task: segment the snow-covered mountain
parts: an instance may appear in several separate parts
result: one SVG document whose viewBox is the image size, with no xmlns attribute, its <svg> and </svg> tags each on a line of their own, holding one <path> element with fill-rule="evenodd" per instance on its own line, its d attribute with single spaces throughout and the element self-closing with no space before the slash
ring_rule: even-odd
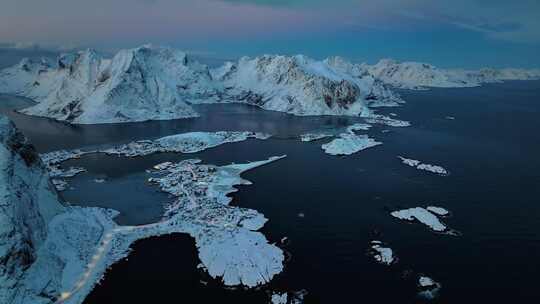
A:
<svg viewBox="0 0 540 304">
<path fill-rule="evenodd" d="M 48 224 L 52 218 L 64 211 L 64 207 L 59 201 L 55 190 L 49 180 L 49 176 L 37 153 L 24 137 L 5 116 L 0 116 L 0 253 L 0 303 L 10 303 L 16 292 L 24 272 L 37 259 L 37 252 L 43 244 L 47 236 Z"/>
<path fill-rule="evenodd" d="M 383 87 L 382 83 L 376 83 L 370 75 L 364 74 L 353 75 L 330 60 L 322 61 L 316 61 L 301 55 L 291 56 L 264 55 L 254 58 L 243 57 L 237 63 L 227 63 L 222 67 L 213 71 L 214 79 L 223 82 L 225 99 L 232 102 L 242 102 L 258 106 L 264 109 L 284 112 L 299 115 L 369 115 L 368 103 L 379 98 L 387 100 L 391 98 L 395 101 L 400 99 Z"/>
<path fill-rule="evenodd" d="M 191 60 L 185 53 L 173 49 L 144 46 L 138 48 L 120 51 L 111 59 L 104 59 L 91 49 L 73 54 L 64 54 L 59 58 L 57 67 L 33 64 L 27 69 L 28 64 L 20 64 L 6 70 L 0 76 L 0 91 L 31 97 L 40 103 L 23 111 L 25 114 L 48 117 L 74 123 L 108 123 L 151 120 L 172 119 L 198 116 L 195 111 L 187 104 L 214 94 L 210 72 L 207 67 Z"/>
<path fill-rule="evenodd" d="M 512 69 L 494 69 L 488 68 L 477 70 L 445 69 L 441 69 L 429 64 L 416 62 L 400 62 L 390 59 L 384 59 L 373 65 L 362 65 L 371 75 L 387 84 L 397 88 L 412 89 L 420 89 L 428 87 L 439 87 L 448 88 L 471 87 L 478 86 L 484 83 L 488 83 L 499 82 L 509 80 L 527 80 L 540 79 L 540 70 Z"/>
<path fill-rule="evenodd" d="M 78 124 L 125 122 L 174 119 L 198 116 L 189 104 L 223 102 L 235 102 L 251 104 L 265 109 L 299 115 L 335 115 L 370 116 L 370 108 L 381 106 L 395 106 L 404 101 L 390 88 L 420 89 L 430 87 L 472 87 L 485 83 L 512 80 L 540 79 L 540 70 L 507 69 L 455 70 L 440 69 L 429 64 L 414 62 L 399 62 L 385 58 L 374 65 L 351 63 L 338 56 L 319 61 L 301 55 L 293 56 L 266 55 L 253 58 L 244 57 L 236 62 L 229 62 L 213 70 L 191 59 L 186 53 L 173 49 L 147 46 L 120 51 L 111 59 L 106 59 L 91 50 L 61 55 L 56 64 L 45 61 L 24 60 L 18 64 L 0 72 L 0 92 L 25 96 L 33 99 L 39 103 L 21 111 L 26 114 L 46 117 Z"/>
<path fill-rule="evenodd" d="M 39 101 L 37 102 L 44 100 L 57 85 L 56 83 L 59 79 L 50 74 L 51 63 L 45 59 L 38 61 L 25 58 L 19 63 L 13 66 L 0 71 L 0 92 L 5 93 L 23 96 Z"/>
</svg>

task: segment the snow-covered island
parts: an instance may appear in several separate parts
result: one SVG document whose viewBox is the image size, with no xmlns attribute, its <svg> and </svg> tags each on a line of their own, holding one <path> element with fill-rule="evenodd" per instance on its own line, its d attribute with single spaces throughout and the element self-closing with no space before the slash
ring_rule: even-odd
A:
<svg viewBox="0 0 540 304">
<path fill-rule="evenodd" d="M 220 167 L 200 164 L 199 160 L 187 160 L 177 163 L 167 163 L 156 166 L 156 177 L 151 178 L 149 182 L 157 184 L 160 189 L 175 196 L 176 200 L 169 205 L 163 222 L 145 229 L 143 234 L 153 235 L 174 232 L 185 232 L 194 237 L 202 264 L 212 277 L 221 279 L 225 285 L 242 285 L 253 287 L 270 281 L 272 277 L 283 270 L 284 253 L 276 246 L 268 242 L 262 233 L 257 232 L 267 220 L 263 215 L 253 210 L 228 206 L 231 199 L 227 194 L 236 191 L 233 185 L 250 184 L 250 182 L 239 177 L 242 172 L 279 160 L 286 156 L 281 156 L 262 161 L 245 164 L 236 164 Z"/>
<path fill-rule="evenodd" d="M 155 153 L 171 152 L 178 153 L 194 153 L 203 151 L 223 144 L 244 141 L 251 138 L 264 140 L 270 138 L 269 134 L 245 131 L 218 131 L 216 132 L 194 132 L 182 133 L 164 137 L 153 140 L 142 140 L 115 147 L 103 149 L 89 149 L 61 150 L 41 154 L 40 156 L 47 167 L 53 183 L 58 191 L 66 190 L 69 186 L 68 179 L 86 170 L 85 168 L 77 167 L 72 167 L 65 169 L 61 168 L 61 163 L 70 159 L 76 159 L 88 154 L 99 153 L 130 157 L 143 156 Z M 101 183 L 105 181 L 100 179 L 95 182 Z"/>
<path fill-rule="evenodd" d="M 378 142 L 367 135 L 359 135 L 348 133 L 341 133 L 339 137 L 335 139 L 328 143 L 321 145 L 324 152 L 331 155 L 350 155 L 369 148 L 377 146 L 383 144 L 380 142 Z"/>
<path fill-rule="evenodd" d="M 354 124 L 346 128 L 346 132 L 339 134 L 338 138 L 335 139 L 328 143 L 322 145 L 321 147 L 327 154 L 334 155 L 350 155 L 369 148 L 382 144 L 381 142 L 378 142 L 371 138 L 367 135 L 358 135 L 353 131 L 362 130 L 368 130 L 371 126 L 367 124 L 357 123 L 359 124 Z"/>
<path fill-rule="evenodd" d="M 417 282 L 419 296 L 430 300 L 436 298 L 441 288 L 441 284 L 429 277 L 424 275 L 421 275 L 418 279 L 418 284 Z"/>
<path fill-rule="evenodd" d="M 409 166 L 413 167 L 419 170 L 427 171 L 433 173 L 441 175 L 448 175 L 449 173 L 446 169 L 440 166 L 436 165 L 422 163 L 421 161 L 400 156 L 397 158 L 401 159 L 402 163 Z"/>
<path fill-rule="evenodd" d="M 300 139 L 302 142 L 306 142 L 317 141 L 326 138 L 332 137 L 335 135 L 329 132 L 312 132 L 314 133 L 308 133 L 302 134 L 300 135 Z"/>
<path fill-rule="evenodd" d="M 421 207 L 417 207 L 406 209 L 398 210 L 391 212 L 391 216 L 392 216 L 401 220 L 412 222 L 416 221 L 427 226 L 432 230 L 436 232 L 446 232 L 450 229 L 438 218 L 441 216 L 445 216 L 449 214 L 447 210 L 441 207 L 430 206 L 426 208 Z"/>
<path fill-rule="evenodd" d="M 100 150 L 98 152 L 115 155 L 119 155 L 131 157 L 140 156 L 161 152 L 192 153 L 200 152 L 210 148 L 213 148 L 223 144 L 244 141 L 251 138 L 264 140 L 270 138 L 269 134 L 245 131 L 219 131 L 217 132 L 195 132 L 183 133 L 164 137 L 154 140 L 143 140 L 130 143 L 121 146 L 108 149 Z"/>
<path fill-rule="evenodd" d="M 0 263 L 5 271 L 0 274 L 0 302 L 25 304 L 42 303 L 81 303 L 112 264 L 128 255 L 130 245 L 138 239 L 177 232 L 188 233 L 195 238 L 201 262 L 212 277 L 220 278 L 225 285 L 244 285 L 250 287 L 266 283 L 282 270 L 284 257 L 281 249 L 269 243 L 259 230 L 267 220 L 263 215 L 253 210 L 228 206 L 230 198 L 225 195 L 235 190 L 234 185 L 250 183 L 239 176 L 243 172 L 283 158 L 275 157 L 263 161 L 219 167 L 201 164 L 193 160 L 157 166 L 151 181 L 176 197 L 167 210 L 166 216 L 161 222 L 140 226 L 119 226 L 112 220 L 118 212 L 99 208 L 66 207 L 59 198 L 50 180 L 47 168 L 34 149 L 8 119 L 1 117 L 0 122 L 0 175 L 3 198 L 0 216 L 0 240 L 3 245 L 0 254 Z M 44 157 L 51 164 L 81 155 L 78 151 L 64 152 L 55 153 Z"/>
<path fill-rule="evenodd" d="M 383 242 L 376 240 L 374 240 L 370 242 L 369 254 L 379 263 L 385 265 L 390 265 L 394 264 L 397 260 L 397 259 L 392 249 L 384 244 Z"/>
</svg>

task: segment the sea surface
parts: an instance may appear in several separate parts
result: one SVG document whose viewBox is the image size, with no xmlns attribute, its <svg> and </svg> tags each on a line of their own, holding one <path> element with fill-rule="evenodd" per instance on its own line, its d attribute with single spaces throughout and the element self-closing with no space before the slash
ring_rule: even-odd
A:
<svg viewBox="0 0 540 304">
<path fill-rule="evenodd" d="M 418 273 L 428 275 L 443 285 L 439 297 L 431 303 L 540 303 L 537 287 L 540 263 L 540 80 L 492 84 L 474 88 L 400 92 L 407 103 L 402 107 L 378 109 L 382 114 L 396 113 L 397 118 L 410 121 L 412 127 L 398 128 L 376 125 L 366 133 L 384 144 L 346 157 L 325 155 L 320 146 L 328 140 L 305 143 L 297 139 L 300 133 L 317 130 L 334 130 L 362 120 L 357 118 L 327 117 L 300 117 L 262 110 L 244 105 L 197 105 L 201 118 L 169 121 L 122 124 L 71 126 L 46 119 L 19 115 L 12 110 L 32 104 L 29 100 L 0 94 L 0 112 L 9 115 L 41 152 L 88 146 L 103 146 L 191 131 L 243 130 L 268 132 L 275 136 L 270 139 L 227 144 L 195 154 L 158 154 L 137 158 L 121 158 L 103 155 L 91 155 L 65 163 L 89 169 L 71 180 L 71 188 L 61 195 L 71 204 L 114 208 L 122 213 L 116 220 L 122 224 L 141 224 L 159 220 L 164 206 L 171 198 L 146 183 L 147 169 L 160 162 L 199 158 L 205 163 L 220 165 L 265 159 L 271 156 L 287 154 L 287 158 L 245 173 L 243 177 L 253 182 L 232 195 L 233 205 L 256 209 L 270 219 L 262 231 L 274 243 L 286 236 L 290 241 L 283 247 L 290 256 L 282 273 L 266 286 L 253 290 L 227 289 L 197 269 L 198 259 L 193 239 L 183 233 L 137 241 L 128 259 L 115 264 L 86 300 L 88 304 L 119 303 L 268 303 L 268 290 L 289 291 L 307 290 L 306 303 L 420 303 L 425 301 L 417 297 L 415 284 Z M 421 225 L 401 222 L 389 216 L 389 209 L 436 205 L 450 209 L 452 216 L 443 220 L 450 227 L 460 232 L 459 236 L 436 234 Z M 372 238 L 389 243 L 399 257 L 398 263 L 389 267 L 378 264 L 365 253 Z M 406 166 L 398 159 L 399 155 L 442 166 L 451 172 L 449 176 L 438 176 Z M 95 179 L 105 179 L 105 183 L 97 183 Z"/>
</svg>

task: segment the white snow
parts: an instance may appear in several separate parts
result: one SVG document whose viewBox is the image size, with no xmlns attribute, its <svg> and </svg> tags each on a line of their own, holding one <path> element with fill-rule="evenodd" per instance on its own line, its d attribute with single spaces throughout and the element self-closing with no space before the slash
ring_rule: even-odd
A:
<svg viewBox="0 0 540 304">
<path fill-rule="evenodd" d="M 40 103 L 21 111 L 26 114 L 46 117 L 78 124 L 109 123 L 186 118 L 198 115 L 189 104 L 201 103 L 234 102 L 246 103 L 265 109 L 299 115 L 343 115 L 368 117 L 372 115 L 370 108 L 400 105 L 404 101 L 390 87 L 421 89 L 425 87 L 466 87 L 477 86 L 482 83 L 515 80 L 540 79 L 540 70 L 508 69 L 483 69 L 476 71 L 439 69 L 429 64 L 413 62 L 400 62 L 385 59 L 374 65 L 355 64 L 338 57 L 332 57 L 320 62 L 302 55 L 290 56 L 265 55 L 254 58 L 245 57 L 212 70 L 190 58 L 186 53 L 172 49 L 146 45 L 133 49 L 121 50 L 111 59 L 104 58 L 92 50 L 62 54 L 55 65 L 44 60 L 36 61 L 25 59 L 15 66 L 0 71 L 0 92 L 25 96 Z M 398 126 L 406 123 L 374 117 L 378 122 Z"/>
<path fill-rule="evenodd" d="M 427 299 L 433 299 L 437 297 L 439 292 L 441 288 L 441 284 L 431 278 L 423 275 L 419 277 L 418 282 L 419 295 Z"/>
<path fill-rule="evenodd" d="M 63 191 L 67 189 L 69 184 L 66 178 L 71 178 L 78 174 L 86 171 L 86 168 L 76 167 L 71 167 L 67 169 L 64 169 L 59 165 L 63 162 L 70 159 L 80 158 L 84 154 L 89 153 L 78 149 L 69 151 L 67 150 L 62 150 L 41 154 L 40 155 L 41 158 L 48 170 L 53 183 L 58 191 Z"/>
<path fill-rule="evenodd" d="M 376 82 L 368 75 L 352 75 L 347 72 L 336 67 L 329 61 L 317 61 L 301 55 L 291 56 L 264 55 L 254 58 L 243 57 L 238 62 L 227 64 L 225 72 L 223 67 L 215 72 L 226 88 L 225 93 L 226 99 L 231 102 L 239 102 L 251 104 L 268 110 L 279 111 L 299 115 L 341 115 L 366 116 L 370 114 L 368 106 L 369 100 L 383 99 L 401 100 L 394 94 L 385 88 L 383 84 Z"/>
<path fill-rule="evenodd" d="M 157 171 L 151 171 L 155 176 L 151 181 L 158 184 L 161 189 L 175 196 L 175 201 L 169 206 L 165 218 L 157 223 L 139 226 L 119 226 L 112 220 L 118 213 L 114 211 L 98 208 L 66 207 L 61 204 L 51 183 L 45 166 L 34 149 L 6 118 L 0 118 L 0 193 L 4 193 L 4 200 L 0 207 L 0 240 L 1 244 L 0 257 L 11 271 L 0 273 L 0 302 L 24 304 L 43 303 L 81 303 L 112 264 L 128 255 L 132 243 L 139 239 L 178 232 L 187 233 L 195 238 L 201 262 L 212 277 L 221 279 L 225 285 L 242 285 L 253 287 L 268 282 L 283 269 L 284 254 L 278 247 L 269 243 L 259 230 L 268 219 L 254 210 L 228 206 L 231 199 L 225 195 L 235 190 L 234 185 L 251 183 L 239 177 L 241 173 L 285 157 L 273 157 L 263 161 L 219 167 L 199 164 L 193 160 L 163 164 L 155 167 Z M 56 163 L 88 153 L 75 150 L 54 152 L 41 156 L 50 164 Z"/>
<path fill-rule="evenodd" d="M 150 182 L 157 183 L 162 190 L 177 197 L 176 201 L 168 207 L 165 220 L 157 226 L 164 232 L 186 232 L 195 238 L 201 261 L 211 277 L 222 279 L 225 285 L 237 285 L 241 284 L 251 287 L 268 282 L 276 274 L 282 271 L 284 256 L 282 251 L 274 245 L 269 243 L 261 233 L 256 231 L 261 228 L 267 220 L 259 213 L 253 210 L 227 206 L 231 199 L 226 194 L 235 191 L 233 185 L 251 183 L 240 178 L 239 174 L 245 171 L 285 157 L 281 156 L 262 161 L 245 164 L 237 164 L 221 167 L 217 167 L 209 165 L 200 165 L 198 160 L 187 160 L 176 164 L 172 164 L 157 172 L 158 177 L 151 178 Z"/>
<path fill-rule="evenodd" d="M 439 216 L 445 216 L 449 215 L 450 212 L 444 208 L 440 207 L 432 206 L 427 206 L 426 209 L 431 212 Z"/>
<path fill-rule="evenodd" d="M 271 294 L 271 303 L 274 304 L 287 304 L 287 302 L 288 298 L 287 293 L 276 293 L 278 292 Z"/>
<path fill-rule="evenodd" d="M 109 154 L 120 155 L 132 157 L 137 156 L 141 156 L 161 152 L 194 153 L 198 152 L 224 144 L 244 141 L 250 138 L 261 139 L 267 139 L 271 136 L 265 133 L 242 131 L 220 131 L 216 132 L 194 132 L 184 133 L 163 137 L 156 140 L 143 140 L 112 148 L 99 151 Z"/>
<path fill-rule="evenodd" d="M 432 230 L 438 232 L 443 232 L 447 230 L 447 226 L 443 223 L 440 220 L 435 214 L 422 207 L 415 207 L 413 208 L 399 210 L 391 212 L 392 216 L 399 219 L 409 221 L 417 221 L 427 226 Z"/>
<path fill-rule="evenodd" d="M 540 70 L 512 69 L 501 69 L 499 70 L 487 68 L 476 70 L 448 69 L 441 69 L 426 63 L 412 62 L 400 62 L 390 59 L 383 59 L 373 66 L 363 65 L 368 71 L 374 77 L 394 87 L 408 89 L 423 89 L 428 87 L 454 88 L 479 86 L 483 83 L 499 82 L 509 80 L 527 80 L 540 79 Z"/>
<path fill-rule="evenodd" d="M 366 120 L 368 123 L 385 125 L 393 127 L 407 127 L 411 125 L 410 122 L 396 119 L 386 116 L 378 114 L 373 114 L 368 118 Z"/>
<path fill-rule="evenodd" d="M 60 55 L 57 68 L 49 63 L 26 60 L 0 73 L 0 92 L 20 95 L 35 99 L 39 104 L 21 111 L 30 115 L 43 116 L 79 124 L 124 122 L 184 118 L 198 116 L 189 104 L 200 103 L 231 102 L 247 103 L 265 109 L 300 115 L 359 115 L 366 116 L 370 114 L 369 106 L 395 106 L 403 102 L 398 95 L 367 73 L 362 67 L 337 58 L 318 61 L 300 55 L 289 57 L 285 56 L 265 55 L 253 59 L 245 57 L 234 63 L 229 62 L 211 71 L 205 66 L 194 61 L 184 53 L 173 49 L 147 46 L 120 51 L 111 59 L 105 59 L 92 50 Z"/>
<path fill-rule="evenodd" d="M 441 175 L 447 175 L 448 171 L 444 168 L 440 166 L 436 165 L 422 163 L 421 161 L 403 157 L 398 155 L 398 159 L 399 157 L 403 163 L 409 166 L 414 167 L 419 170 L 422 170 L 434 173 Z"/>
<path fill-rule="evenodd" d="M 333 155 L 350 155 L 366 149 L 372 147 L 382 144 L 381 142 L 378 142 L 366 135 L 359 135 L 348 133 L 343 133 L 338 136 L 340 137 L 335 139 L 328 143 L 322 145 L 322 149 L 328 154 Z"/>
<path fill-rule="evenodd" d="M 301 291 L 281 292 L 273 291 L 270 296 L 270 303 L 273 304 L 300 304 L 304 303 L 305 296 L 307 295 L 307 291 L 305 290 L 299 290 Z"/>
<path fill-rule="evenodd" d="M 328 132 L 317 132 L 315 133 L 307 133 L 300 135 L 300 138 L 302 142 L 308 142 L 315 141 L 326 138 L 333 137 L 334 135 Z"/>
<path fill-rule="evenodd" d="M 419 283 L 418 281 L 420 287 L 428 287 L 436 285 L 434 280 L 430 278 L 425 276 L 421 276 L 419 279 Z"/>
<path fill-rule="evenodd" d="M 39 71 L 28 76 L 22 65 L 16 66 L 1 74 L 0 81 L 5 86 L 0 86 L 0 91 L 34 98 L 39 104 L 23 110 L 25 114 L 40 116 L 81 124 L 126 122 L 183 118 L 197 116 L 197 113 L 186 103 L 194 100 L 206 98 L 206 93 L 212 91 L 212 81 L 207 67 L 191 61 L 185 53 L 171 49 L 143 46 L 138 48 L 120 51 L 111 60 L 103 58 L 91 49 L 72 54 L 64 54 L 58 60 L 58 68 L 40 66 Z M 32 66 L 31 71 L 39 68 Z"/>
<path fill-rule="evenodd" d="M 394 263 L 396 259 L 392 249 L 390 247 L 384 246 L 384 245 L 381 241 L 373 240 L 375 241 L 371 241 L 370 247 L 371 251 L 371 255 L 374 257 L 377 262 L 386 265 L 390 265 Z"/>
</svg>

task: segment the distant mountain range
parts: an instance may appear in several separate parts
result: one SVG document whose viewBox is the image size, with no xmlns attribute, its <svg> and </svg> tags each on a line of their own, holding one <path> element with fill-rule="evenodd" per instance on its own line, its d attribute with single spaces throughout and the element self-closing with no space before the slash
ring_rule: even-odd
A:
<svg viewBox="0 0 540 304">
<path fill-rule="evenodd" d="M 404 101 L 391 88 L 422 89 L 430 87 L 470 87 L 492 82 L 540 79 L 540 70 L 510 69 L 452 70 L 440 69 L 428 64 L 413 62 L 398 62 L 387 58 L 374 65 L 355 64 L 338 57 L 318 61 L 302 55 L 292 56 L 265 55 L 253 58 L 244 57 L 235 62 L 227 62 L 222 66 L 212 69 L 179 50 L 147 45 L 133 49 L 121 50 L 112 58 L 105 58 L 91 49 L 62 55 L 54 62 L 48 59 L 38 60 L 24 59 L 18 64 L 0 71 L 0 92 L 24 96 L 35 100 L 38 104 L 20 111 L 25 114 L 46 117 L 77 124 L 112 123 L 185 118 L 198 116 L 190 105 L 202 103 L 246 103 L 265 109 L 299 115 L 329 115 L 368 116 L 372 114 L 371 108 L 381 106 L 395 106 Z"/>
</svg>

